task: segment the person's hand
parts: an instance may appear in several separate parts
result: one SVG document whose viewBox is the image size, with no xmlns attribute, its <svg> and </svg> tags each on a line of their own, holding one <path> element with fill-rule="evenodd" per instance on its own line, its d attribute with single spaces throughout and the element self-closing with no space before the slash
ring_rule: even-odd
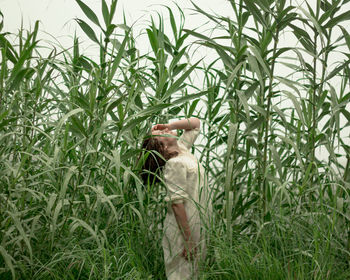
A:
<svg viewBox="0 0 350 280">
<path fill-rule="evenodd" d="M 182 254 L 182 255 L 187 261 L 191 261 L 194 260 L 197 254 L 197 247 L 196 247 L 194 242 L 188 241 L 185 244 Z"/>
<path fill-rule="evenodd" d="M 170 130 L 170 124 L 157 124 L 152 127 L 152 131 L 157 130 L 166 130 L 166 129 Z"/>
</svg>

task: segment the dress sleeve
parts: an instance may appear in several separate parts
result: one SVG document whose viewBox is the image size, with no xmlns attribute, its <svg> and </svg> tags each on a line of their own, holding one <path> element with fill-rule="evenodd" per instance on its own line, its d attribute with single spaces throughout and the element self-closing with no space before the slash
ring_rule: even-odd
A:
<svg viewBox="0 0 350 280">
<path fill-rule="evenodd" d="M 180 135 L 179 141 L 188 149 L 190 149 L 194 143 L 197 138 L 199 134 L 200 130 L 199 128 L 194 128 L 196 129 L 189 130 L 185 130 L 181 136 Z"/>
<path fill-rule="evenodd" d="M 165 166 L 164 171 L 164 179 L 168 194 L 164 199 L 169 202 L 183 203 L 183 200 L 189 198 L 186 188 L 186 178 L 187 170 L 185 164 L 175 158 L 168 161 Z"/>
</svg>

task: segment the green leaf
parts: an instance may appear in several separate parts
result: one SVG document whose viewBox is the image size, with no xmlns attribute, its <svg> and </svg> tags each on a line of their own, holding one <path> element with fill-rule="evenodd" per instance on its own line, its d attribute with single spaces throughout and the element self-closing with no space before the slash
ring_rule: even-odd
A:
<svg viewBox="0 0 350 280">
<path fill-rule="evenodd" d="M 77 169 L 77 167 L 75 166 L 71 166 L 68 171 L 66 171 L 64 176 L 63 183 L 60 189 L 59 196 L 59 200 L 61 200 L 65 198 L 68 187 L 68 184 L 72 177 L 75 173 Z"/>
<path fill-rule="evenodd" d="M 242 91 L 238 90 L 236 92 L 239 98 L 240 102 L 243 106 L 247 119 L 247 122 L 250 123 L 250 114 L 248 102 L 246 96 L 244 95 Z"/>
<path fill-rule="evenodd" d="M 189 34 L 185 34 L 179 38 L 176 42 L 175 48 L 178 49 L 182 46 L 186 38 L 188 38 Z"/>
<path fill-rule="evenodd" d="M 350 50 L 350 36 L 349 34 L 343 26 L 340 26 L 341 29 L 343 33 L 349 52 Z"/>
<path fill-rule="evenodd" d="M 275 165 L 277 167 L 278 173 L 280 178 L 283 178 L 282 167 L 282 165 L 280 157 L 277 151 L 273 145 L 269 145 Z"/>
<path fill-rule="evenodd" d="M 162 103 L 160 104 L 154 105 L 147 108 L 143 110 L 139 113 L 136 116 L 136 117 L 147 116 L 157 113 L 166 108 L 170 107 L 173 104 L 167 103 Z"/>
<path fill-rule="evenodd" d="M 251 98 L 257 88 L 258 88 L 259 84 L 258 82 L 253 82 L 255 83 L 252 83 L 244 93 L 247 99 Z"/>
<path fill-rule="evenodd" d="M 143 122 L 150 117 L 149 116 L 148 114 L 147 116 L 143 116 L 135 118 L 127 122 L 123 126 L 121 130 L 121 134 L 122 134 L 127 131 L 131 130 L 139 124 Z M 157 108 L 157 109 L 152 112 L 158 112 L 159 110 L 159 108 Z M 166 104 L 161 104 L 164 105 Z"/>
<path fill-rule="evenodd" d="M 333 1 L 332 5 L 325 0 L 322 1 L 320 6 L 321 8 L 324 12 L 319 19 L 319 23 L 322 24 L 323 24 L 324 21 L 329 19 L 330 18 L 334 18 L 335 13 L 340 10 L 344 3 L 340 3 L 341 1 L 342 0 Z"/>
<path fill-rule="evenodd" d="M 300 120 L 302 123 L 303 124 L 305 125 L 305 121 L 303 115 L 300 104 L 297 100 L 295 96 L 290 92 L 285 90 L 282 90 L 282 92 L 286 94 L 289 99 L 291 100 L 294 105 L 294 107 L 296 110 Z"/>
<path fill-rule="evenodd" d="M 257 60 L 262 67 L 265 71 L 266 75 L 270 77 L 271 79 L 270 71 L 267 65 L 266 64 L 266 63 L 262 57 L 258 49 L 254 46 L 250 46 L 250 48 Z"/>
<path fill-rule="evenodd" d="M 261 0 L 259 1 L 254 1 L 259 7 L 260 5 L 260 8 L 266 12 L 270 12 L 271 11 L 270 6 L 270 4 L 271 6 L 270 1 L 266 0 Z"/>
<path fill-rule="evenodd" d="M 319 35 L 322 40 L 322 36 L 320 35 L 325 34 L 327 37 L 327 35 L 324 29 L 319 23 L 313 14 L 309 14 L 312 12 L 312 9 L 309 7 L 309 12 L 306 11 L 306 10 L 299 6 L 298 8 L 302 11 L 307 18 L 313 23 L 313 25 L 316 29 L 319 34 Z M 309 6 L 308 3 L 307 2 L 305 3 Z"/>
<path fill-rule="evenodd" d="M 264 117 L 260 116 L 262 117 L 260 117 L 254 121 L 250 123 L 250 124 L 247 128 L 244 133 L 244 135 L 248 135 L 254 130 L 260 127 L 260 126 L 264 121 Z"/>
<path fill-rule="evenodd" d="M 73 116 L 71 117 L 72 121 L 72 125 L 71 128 L 76 129 L 76 130 L 81 132 L 81 134 L 82 134 L 86 137 L 88 136 L 81 121 L 80 120 L 77 116 Z"/>
<path fill-rule="evenodd" d="M 178 67 L 178 64 L 180 60 L 183 56 L 186 50 L 186 47 L 185 47 L 180 51 L 179 52 L 175 57 L 174 57 L 169 66 L 169 71 L 172 71 L 177 65 Z"/>
<path fill-rule="evenodd" d="M 314 51 L 313 44 L 313 43 L 308 33 L 304 30 L 292 24 L 289 24 L 289 25 L 293 30 L 294 35 L 296 36 L 299 41 L 304 47 L 306 50 L 312 53 Z"/>
<path fill-rule="evenodd" d="M 260 12 L 260 11 L 255 5 L 256 2 L 251 0 L 243 0 L 246 6 L 248 11 L 252 14 L 255 20 L 259 22 L 266 28 L 267 28 L 267 25 L 264 18 Z"/>
<path fill-rule="evenodd" d="M 71 225 L 70 232 L 72 233 L 80 226 L 81 226 L 87 230 L 95 240 L 98 246 L 99 249 L 101 246 L 100 240 L 98 236 L 97 237 L 97 233 L 93 230 L 91 226 L 84 221 L 80 219 L 73 217 L 68 218 L 73 221 Z"/>
<path fill-rule="evenodd" d="M 166 93 L 162 99 L 163 100 L 165 100 L 170 97 L 172 93 L 176 92 L 181 87 L 182 87 L 184 82 L 188 77 L 191 73 L 197 66 L 201 60 L 197 62 L 186 71 L 179 79 L 174 82 L 166 92 Z"/>
<path fill-rule="evenodd" d="M 295 143 L 295 141 L 293 141 L 289 138 L 282 136 L 278 135 L 279 138 L 281 139 L 286 143 L 292 146 L 294 150 L 298 160 L 300 164 L 300 166 L 303 170 L 304 169 L 304 165 L 298 148 Z"/>
<path fill-rule="evenodd" d="M 233 164 L 233 159 L 231 159 L 227 161 L 225 181 L 225 189 L 226 199 L 228 199 L 229 190 L 230 190 L 232 186 L 232 182 Z"/>
<path fill-rule="evenodd" d="M 80 64 L 83 69 L 84 70 L 88 73 L 90 73 L 92 69 L 92 67 L 88 60 L 85 57 L 81 56 L 80 56 L 78 60 L 78 64 L 79 62 Z"/>
<path fill-rule="evenodd" d="M 0 252 L 4 260 L 6 265 L 10 270 L 12 275 L 12 279 L 16 279 L 15 274 L 15 270 L 13 264 L 13 258 L 9 255 L 5 249 L 5 248 L 0 245 Z"/>
<path fill-rule="evenodd" d="M 297 15 L 299 14 L 293 12 L 289 14 L 289 10 L 291 10 L 295 8 L 291 6 L 286 9 L 288 11 L 284 11 L 282 12 L 287 12 L 288 14 L 283 17 L 278 23 L 277 27 L 279 31 L 282 31 L 285 27 L 289 27 L 290 23 L 297 19 Z"/>
<path fill-rule="evenodd" d="M 332 28 L 336 25 L 343 21 L 348 20 L 350 20 L 350 11 L 347 11 L 342 14 L 336 17 L 330 19 L 324 26 L 326 28 Z"/>
<path fill-rule="evenodd" d="M 235 137 L 237 132 L 238 124 L 236 123 L 230 123 L 228 135 L 227 146 L 227 157 L 228 159 L 230 155 L 233 147 Z"/>
<path fill-rule="evenodd" d="M 248 54 L 247 58 L 249 66 L 250 66 L 252 72 L 255 72 L 257 74 L 261 89 L 265 88 L 264 87 L 264 80 L 258 64 L 256 58 L 250 54 Z"/>
<path fill-rule="evenodd" d="M 124 96 L 121 96 L 121 97 L 116 100 L 115 100 L 111 102 L 107 105 L 106 112 L 108 113 L 112 112 L 114 108 L 118 106 L 122 101 L 124 98 Z"/>
<path fill-rule="evenodd" d="M 287 47 L 283 48 L 278 49 L 274 56 L 273 55 L 272 60 L 274 60 L 280 56 L 282 54 L 290 50 L 293 50 L 293 48 Z"/>
<path fill-rule="evenodd" d="M 244 61 L 243 61 L 239 63 L 233 70 L 230 74 L 230 75 L 227 80 L 226 84 L 226 88 L 228 88 L 229 87 L 236 76 L 238 72 L 241 69 L 242 65 L 246 62 Z"/>
<path fill-rule="evenodd" d="M 157 31 L 152 31 L 152 30 L 148 28 L 146 29 L 149 40 L 150 43 L 153 51 L 155 55 L 156 56 L 157 56 L 158 50 L 159 49 L 157 37 L 155 33 Z"/>
<path fill-rule="evenodd" d="M 76 109 L 75 109 L 66 114 L 62 117 L 58 123 L 58 124 L 56 128 L 56 133 L 60 133 L 60 130 L 64 122 L 70 117 L 74 115 L 84 111 L 82 108 L 78 108 Z"/>
<path fill-rule="evenodd" d="M 168 7 L 167 8 L 169 13 L 171 26 L 172 28 L 173 34 L 174 36 L 176 42 L 177 40 L 177 29 L 176 24 L 172 10 Z"/>
<path fill-rule="evenodd" d="M 198 12 L 204 15 L 213 21 L 218 24 L 220 23 L 217 19 L 217 17 L 213 16 L 210 14 L 206 12 L 199 7 L 191 0 L 192 5 L 195 7 Z"/>
<path fill-rule="evenodd" d="M 80 19 L 76 19 L 76 20 L 86 35 L 93 41 L 99 44 L 100 44 L 99 40 L 97 38 L 95 33 L 91 27 L 82 20 Z"/>
<path fill-rule="evenodd" d="M 111 69 L 108 75 L 107 86 L 109 86 L 110 85 L 113 78 L 119 65 L 124 53 L 126 44 L 129 38 L 127 33 L 121 45 L 118 50 L 118 54 L 117 55 L 113 62 Z"/>
<path fill-rule="evenodd" d="M 214 46 L 213 44 L 214 49 L 216 50 L 222 61 L 226 67 L 233 71 L 233 70 L 235 66 L 235 62 L 233 58 L 225 52 L 225 51 L 222 47 L 215 44 Z M 210 45 L 210 43 L 205 44 L 208 45 Z"/>
<path fill-rule="evenodd" d="M 102 12 L 104 20 L 106 27 L 110 24 L 109 17 L 109 11 L 105 0 L 102 0 Z"/>
<path fill-rule="evenodd" d="M 10 43 L 5 37 L 4 34 L 0 34 L 0 47 L 5 49 L 6 51 L 6 56 L 14 65 L 16 64 L 18 59 L 18 55 L 13 47 Z"/>
<path fill-rule="evenodd" d="M 196 99 L 208 93 L 208 91 L 204 91 L 199 93 L 194 94 L 190 94 L 180 98 L 172 101 L 172 105 L 177 105 L 182 104 L 189 101 Z"/>
<path fill-rule="evenodd" d="M 113 204 L 111 200 L 111 197 L 118 197 L 121 195 L 116 195 L 108 196 L 104 193 L 103 188 L 99 186 L 89 186 L 91 185 L 87 186 L 93 191 L 95 192 L 98 198 L 101 202 L 106 203 L 108 204 L 114 216 L 116 221 L 118 220 L 118 217 L 116 209 Z"/>
<path fill-rule="evenodd" d="M 97 16 L 96 15 L 86 4 L 79 0 L 76 0 L 76 1 L 86 16 L 94 23 L 99 26 L 100 26 L 100 24 Z"/>
<path fill-rule="evenodd" d="M 325 12 L 331 9 L 332 7 L 332 6 L 328 1 L 324 0 L 322 0 L 320 4 L 320 8 Z"/>
<path fill-rule="evenodd" d="M 31 54 L 37 43 L 37 41 L 36 41 L 25 49 L 22 53 L 20 57 L 12 70 L 12 72 L 9 80 L 8 83 L 10 85 L 10 89 L 12 89 L 18 86 L 19 84 L 20 78 L 23 78 L 27 73 L 27 71 L 22 71 L 22 68 L 25 63 L 31 58 Z M 27 40 L 29 44 L 30 36 Z"/>
<path fill-rule="evenodd" d="M 333 70 L 326 78 L 324 81 L 324 82 L 331 79 L 332 78 L 336 75 L 340 73 L 341 70 L 349 65 L 350 61 L 350 60 L 348 60 L 342 64 L 334 69 Z"/>
<path fill-rule="evenodd" d="M 18 216 L 18 214 L 7 211 L 7 212 L 12 219 L 14 223 L 15 226 L 20 234 L 22 240 L 23 240 L 27 247 L 29 252 L 30 258 L 31 260 L 32 258 L 32 249 L 29 238 L 28 238 L 27 234 L 26 234 L 24 229 Z"/>
<path fill-rule="evenodd" d="M 196 32 L 192 30 L 186 29 L 183 30 L 183 31 L 191 35 L 201 39 L 205 41 L 211 42 L 215 44 L 216 44 L 214 40 L 200 33 Z"/>
<path fill-rule="evenodd" d="M 290 27 L 294 30 L 294 34 L 299 35 L 296 37 L 303 37 L 309 41 L 311 41 L 311 37 L 310 37 L 308 32 L 303 29 L 299 27 L 294 25 L 295 24 L 290 24 Z"/>
<path fill-rule="evenodd" d="M 187 116 L 188 117 L 192 116 L 195 110 L 198 103 L 199 103 L 200 99 L 196 99 L 198 100 L 194 100 L 193 103 L 192 101 L 190 107 L 188 111 Z"/>
<path fill-rule="evenodd" d="M 1 19 L 0 24 L 0 33 L 2 31 L 3 27 L 3 15 L 1 11 L 0 10 L 0 15 Z"/>
<path fill-rule="evenodd" d="M 175 66 L 172 72 L 172 78 L 176 77 L 179 73 L 180 73 L 187 67 L 188 63 L 181 63 L 183 64 L 179 64 Z"/>
<path fill-rule="evenodd" d="M 110 24 L 107 29 L 105 33 L 105 36 L 108 37 L 114 32 L 114 29 L 118 26 L 114 24 Z"/>
<path fill-rule="evenodd" d="M 117 4 L 118 0 L 112 0 L 112 2 L 109 16 L 110 18 L 109 17 L 109 22 L 111 23 L 115 14 Z"/>
<path fill-rule="evenodd" d="M 349 125 L 350 121 L 350 112 L 344 109 L 340 109 L 342 110 L 340 111 L 347 120 Z"/>
<path fill-rule="evenodd" d="M 12 77 L 13 80 L 12 83 L 10 83 L 9 91 L 13 90 L 19 87 L 23 81 L 23 79 L 29 79 L 35 72 L 36 71 L 32 68 L 26 68 L 20 70 L 15 77 Z"/>
</svg>

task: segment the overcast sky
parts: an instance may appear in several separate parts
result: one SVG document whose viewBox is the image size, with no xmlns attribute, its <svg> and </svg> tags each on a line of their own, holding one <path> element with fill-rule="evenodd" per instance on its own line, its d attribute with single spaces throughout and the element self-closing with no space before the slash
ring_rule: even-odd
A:
<svg viewBox="0 0 350 280">
<path fill-rule="evenodd" d="M 5 19 L 4 24 L 4 30 L 14 33 L 20 28 L 22 20 L 25 28 L 33 27 L 35 20 L 40 20 L 40 39 L 47 39 L 52 41 L 52 36 L 57 39 L 65 46 L 72 46 L 72 37 L 75 32 L 83 39 L 92 44 L 83 33 L 74 19 L 80 18 L 90 23 L 80 9 L 76 1 L 72 0 L 0 0 L 0 9 L 4 15 Z M 117 13 L 114 19 L 114 23 L 123 23 L 123 13 L 124 11 L 129 25 L 137 22 L 134 27 L 134 36 L 142 32 L 150 18 L 151 14 L 156 15 L 156 11 L 162 12 L 166 19 L 168 14 L 166 9 L 161 5 L 166 5 L 170 7 L 177 16 L 175 2 L 183 9 L 186 17 L 186 22 L 185 27 L 191 29 L 202 26 L 207 20 L 204 16 L 199 15 L 193 11 L 193 6 L 190 0 L 118 0 Z M 228 0 L 192 0 L 204 10 L 224 16 L 232 16 L 233 12 Z M 94 10 L 99 17 L 102 23 L 101 13 L 101 0 L 83 0 L 87 5 Z M 287 45 L 296 44 L 296 40 L 287 32 L 282 35 L 280 39 L 280 46 Z M 139 43 L 138 49 L 143 51 L 142 47 L 149 47 L 147 43 L 141 43 L 147 38 L 138 38 L 137 42 Z M 293 0 L 293 5 L 302 5 L 306 0 Z M 308 0 L 309 5 L 314 6 L 317 0 Z M 350 3 L 344 7 L 344 10 L 349 9 Z M 350 27 L 350 24 L 344 26 Z M 202 48 L 201 51 L 207 51 Z"/>
<path fill-rule="evenodd" d="M 11 32 L 16 34 L 21 25 L 22 20 L 25 29 L 33 27 L 36 20 L 40 20 L 40 39 L 46 39 L 52 43 L 56 38 L 64 47 L 72 47 L 72 38 L 76 31 L 81 40 L 84 54 L 92 57 L 98 54 L 97 45 L 91 42 L 82 31 L 74 19 L 80 18 L 91 24 L 74 0 L 0 0 L 0 9 L 4 15 L 4 30 Z M 180 18 L 177 12 L 175 3 L 179 5 L 183 10 L 186 16 L 185 27 L 192 29 L 201 26 L 207 21 L 204 17 L 194 13 L 192 4 L 190 0 L 118 0 L 117 12 L 113 22 L 117 24 L 123 23 L 123 12 L 125 12 L 126 18 L 129 25 L 136 23 L 133 27 L 133 33 L 135 37 L 144 32 L 150 18 L 150 14 L 156 16 L 156 12 L 162 12 L 166 21 L 168 17 L 168 13 L 164 5 L 171 7 L 177 21 Z M 192 0 L 205 10 L 225 16 L 232 14 L 232 9 L 228 0 Z M 103 23 L 101 9 L 101 0 L 83 0 L 94 11 Z M 141 36 L 136 39 L 137 47 L 141 53 L 147 52 L 150 48 L 146 36 Z M 201 57 L 210 55 L 213 51 L 202 47 L 193 60 L 197 60 Z M 170 23 L 164 27 L 170 29 Z M 107 0 L 107 4 L 111 1 Z"/>
<path fill-rule="evenodd" d="M 40 39 L 48 39 L 50 42 L 57 38 L 61 44 L 66 47 L 72 46 L 72 37 L 76 31 L 81 39 L 86 41 L 89 46 L 85 45 L 88 50 L 88 55 L 94 55 L 95 51 L 90 49 L 91 44 L 97 46 L 91 42 L 82 31 L 74 19 L 81 18 L 91 24 L 79 7 L 75 0 L 0 0 L 0 9 L 4 15 L 5 19 L 4 24 L 4 30 L 11 32 L 16 34 L 23 20 L 24 28 L 28 29 L 33 26 L 36 20 L 40 20 Z M 117 13 L 114 19 L 114 23 L 123 23 L 123 13 L 124 11 L 129 25 L 137 22 L 133 28 L 135 36 L 139 35 L 147 25 L 151 14 L 156 15 L 157 10 L 163 14 L 166 20 L 168 17 L 168 12 L 162 5 L 170 6 L 178 19 L 175 3 L 179 5 L 184 11 L 186 18 L 185 27 L 192 29 L 202 26 L 207 20 L 204 16 L 199 15 L 193 11 L 193 6 L 190 0 L 118 0 Z M 192 0 L 204 10 L 224 16 L 232 16 L 233 12 L 228 0 Z M 285 45 L 293 47 L 297 42 L 290 32 L 285 32 L 281 37 L 279 43 L 281 47 Z M 87 5 L 94 10 L 102 23 L 101 12 L 101 0 L 83 0 Z M 142 54 L 149 46 L 148 42 L 142 43 L 148 38 L 142 36 L 137 39 L 138 47 Z M 303 5 L 306 0 L 292 0 L 293 5 Z M 333 37 L 341 35 L 340 30 L 334 30 Z M 307 1 L 311 6 L 315 6 L 316 0 L 309 0 Z M 201 47 L 200 51 L 205 54 L 210 53 L 207 49 Z M 343 11 L 349 10 L 350 4 L 344 5 Z M 336 57 L 332 61 L 340 61 L 340 58 Z M 348 23 L 343 26 L 350 27 L 349 21 Z M 166 27 L 170 29 L 169 23 Z"/>
<path fill-rule="evenodd" d="M 14 32 L 20 27 L 22 18 L 25 27 L 33 26 L 34 20 L 40 20 L 41 24 L 41 29 L 53 35 L 59 36 L 66 35 L 70 32 L 74 32 L 77 27 L 76 23 L 73 19 L 77 17 L 81 18 L 85 18 L 79 7 L 74 0 L 0 0 L 0 7 L 5 17 L 5 26 L 6 30 Z M 185 11 L 186 15 L 190 15 L 193 7 L 189 0 L 179 0 L 173 1 L 169 0 L 118 0 L 117 16 L 115 18 L 116 23 L 121 23 L 124 10 L 129 24 L 139 20 L 145 22 L 149 17 L 150 12 L 165 10 L 160 5 L 166 5 L 175 8 L 174 2 L 175 2 Z M 229 15 L 232 10 L 227 0 L 194 0 L 194 3 L 200 3 L 200 6 L 205 9 L 212 9 L 213 11 L 222 15 Z M 94 10 L 97 15 L 101 15 L 101 0 L 83 0 L 87 5 Z M 187 16 L 186 19 L 187 26 L 200 26 L 204 19 L 198 16 Z"/>
</svg>

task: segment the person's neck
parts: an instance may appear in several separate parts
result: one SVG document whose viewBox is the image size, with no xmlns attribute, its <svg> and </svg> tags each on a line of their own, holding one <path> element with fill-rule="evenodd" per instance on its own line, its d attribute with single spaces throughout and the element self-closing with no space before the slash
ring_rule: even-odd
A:
<svg viewBox="0 0 350 280">
<path fill-rule="evenodd" d="M 174 153 L 175 152 L 180 153 L 180 149 L 178 145 L 176 144 L 170 147 L 168 147 L 167 151 L 170 153 Z"/>
</svg>

